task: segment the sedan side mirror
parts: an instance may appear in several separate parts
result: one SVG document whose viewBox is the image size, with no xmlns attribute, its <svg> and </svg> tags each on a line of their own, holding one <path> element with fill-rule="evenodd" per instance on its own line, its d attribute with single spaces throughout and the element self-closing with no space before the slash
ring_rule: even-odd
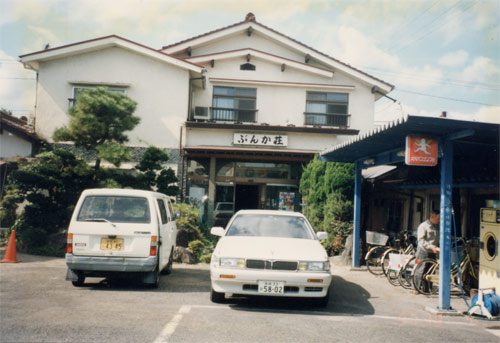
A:
<svg viewBox="0 0 500 343">
<path fill-rule="evenodd" d="M 212 227 L 212 228 L 210 232 L 212 235 L 221 237 L 224 236 L 225 232 L 224 228 L 222 227 Z"/>
<path fill-rule="evenodd" d="M 328 239 L 328 235 L 327 232 L 317 232 L 316 234 L 319 241 Z"/>
</svg>

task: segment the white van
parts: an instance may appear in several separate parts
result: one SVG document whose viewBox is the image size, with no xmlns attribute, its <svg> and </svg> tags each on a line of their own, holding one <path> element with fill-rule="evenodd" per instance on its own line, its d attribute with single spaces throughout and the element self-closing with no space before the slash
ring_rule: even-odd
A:
<svg viewBox="0 0 500 343">
<path fill-rule="evenodd" d="M 90 189 L 83 191 L 74 210 L 68 230 L 66 261 L 68 267 L 66 280 L 72 281 L 75 286 L 82 286 L 86 277 L 111 277 L 121 273 L 137 273 L 145 284 L 157 287 L 159 283 L 160 272 L 168 274 L 172 271 L 173 255 L 177 233 L 175 218 L 170 200 L 166 195 L 157 192 L 129 189 Z"/>
</svg>

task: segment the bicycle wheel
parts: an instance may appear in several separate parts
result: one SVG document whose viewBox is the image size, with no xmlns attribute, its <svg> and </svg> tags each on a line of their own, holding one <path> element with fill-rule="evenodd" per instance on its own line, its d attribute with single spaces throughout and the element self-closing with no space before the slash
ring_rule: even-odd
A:
<svg viewBox="0 0 500 343">
<path fill-rule="evenodd" d="M 402 287 L 406 289 L 410 289 L 411 288 L 413 284 L 412 279 L 412 272 L 415 266 L 415 263 L 416 257 L 414 256 L 406 262 L 401 269 L 399 274 L 398 277 L 399 282 Z"/>
<path fill-rule="evenodd" d="M 382 258 L 382 268 L 383 274 L 387 276 L 388 270 L 390 263 L 390 258 L 389 254 L 400 254 L 400 251 L 396 249 L 390 248 L 388 248 L 388 249 L 384 251 Z"/>
<path fill-rule="evenodd" d="M 400 284 L 398 276 L 399 272 L 400 271 L 392 270 L 388 270 L 386 276 L 390 284 L 394 286 L 399 286 Z"/>
<path fill-rule="evenodd" d="M 383 274 L 382 265 L 382 258 L 384 251 L 388 248 L 384 246 L 373 247 L 366 255 L 365 261 L 368 271 L 374 275 L 381 275 Z"/>
<path fill-rule="evenodd" d="M 420 293 L 425 295 L 434 294 L 438 293 L 439 279 L 439 266 L 437 261 L 430 259 L 426 259 L 419 262 L 414 269 L 413 274 L 413 281 L 415 289 Z"/>
</svg>

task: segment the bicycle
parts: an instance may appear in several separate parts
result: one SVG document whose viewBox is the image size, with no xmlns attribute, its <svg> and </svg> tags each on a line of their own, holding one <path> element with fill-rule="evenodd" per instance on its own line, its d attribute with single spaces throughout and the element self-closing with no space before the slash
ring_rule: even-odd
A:
<svg viewBox="0 0 500 343">
<path fill-rule="evenodd" d="M 437 294 L 439 287 L 439 261 L 432 259 L 424 259 L 417 264 L 413 270 L 413 283 L 416 290 L 420 293 L 426 295 Z M 467 242 L 463 254 L 460 256 L 458 268 L 456 262 L 452 261 L 450 270 L 451 284 L 452 286 L 457 287 L 461 284 L 465 290 L 469 291 L 471 282 L 478 279 L 474 266 L 472 263 L 468 249 L 471 242 Z M 461 280 L 458 279 L 459 271 L 460 269 Z"/>
<path fill-rule="evenodd" d="M 390 249 L 384 253 L 383 261 L 383 265 L 382 269 L 384 270 L 387 278 L 390 283 L 395 286 L 402 285 L 399 277 L 401 273 L 402 267 L 401 265 L 407 265 L 408 259 L 412 260 L 416 252 L 415 246 L 410 231 L 406 231 L 403 235 L 404 235 L 404 244 L 405 248 L 395 249 Z M 401 261 L 395 265 L 391 266 L 390 259 L 393 254 L 401 255 L 405 263 L 401 263 Z M 394 261 L 396 259 L 393 257 Z"/>
<path fill-rule="evenodd" d="M 386 246 L 387 245 L 378 246 L 371 248 L 368 252 L 365 257 L 365 261 L 367 268 L 369 272 L 375 275 L 387 275 L 387 271 L 389 264 L 389 253 L 397 253 L 414 254 L 415 249 L 413 243 L 411 239 L 411 232 L 406 230 L 403 234 L 403 246 L 398 249 L 395 248 L 390 245 Z M 388 239 L 388 235 L 379 234 L 379 236 L 385 236 L 384 245 Z M 399 239 L 395 241 L 396 245 L 399 245 L 400 241 Z M 368 234 L 367 236 L 367 242 L 368 240 Z"/>
<path fill-rule="evenodd" d="M 383 255 L 386 250 L 391 248 L 390 246 L 386 246 L 389 236 L 378 232 L 366 231 L 366 240 L 368 244 L 377 245 L 370 249 L 365 256 L 365 261 L 368 271 L 374 275 L 380 275 L 384 274 L 382 267 L 382 259 Z"/>
</svg>

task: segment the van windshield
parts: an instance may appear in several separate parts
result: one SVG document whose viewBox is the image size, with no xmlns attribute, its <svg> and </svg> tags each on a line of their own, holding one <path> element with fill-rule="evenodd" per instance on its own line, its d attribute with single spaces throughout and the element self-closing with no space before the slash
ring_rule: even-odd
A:
<svg viewBox="0 0 500 343">
<path fill-rule="evenodd" d="M 77 218 L 78 221 L 96 221 L 100 220 L 113 222 L 134 223 L 150 223 L 150 212 L 147 198 L 139 197 L 115 196 L 87 196 L 84 201 Z"/>
</svg>

